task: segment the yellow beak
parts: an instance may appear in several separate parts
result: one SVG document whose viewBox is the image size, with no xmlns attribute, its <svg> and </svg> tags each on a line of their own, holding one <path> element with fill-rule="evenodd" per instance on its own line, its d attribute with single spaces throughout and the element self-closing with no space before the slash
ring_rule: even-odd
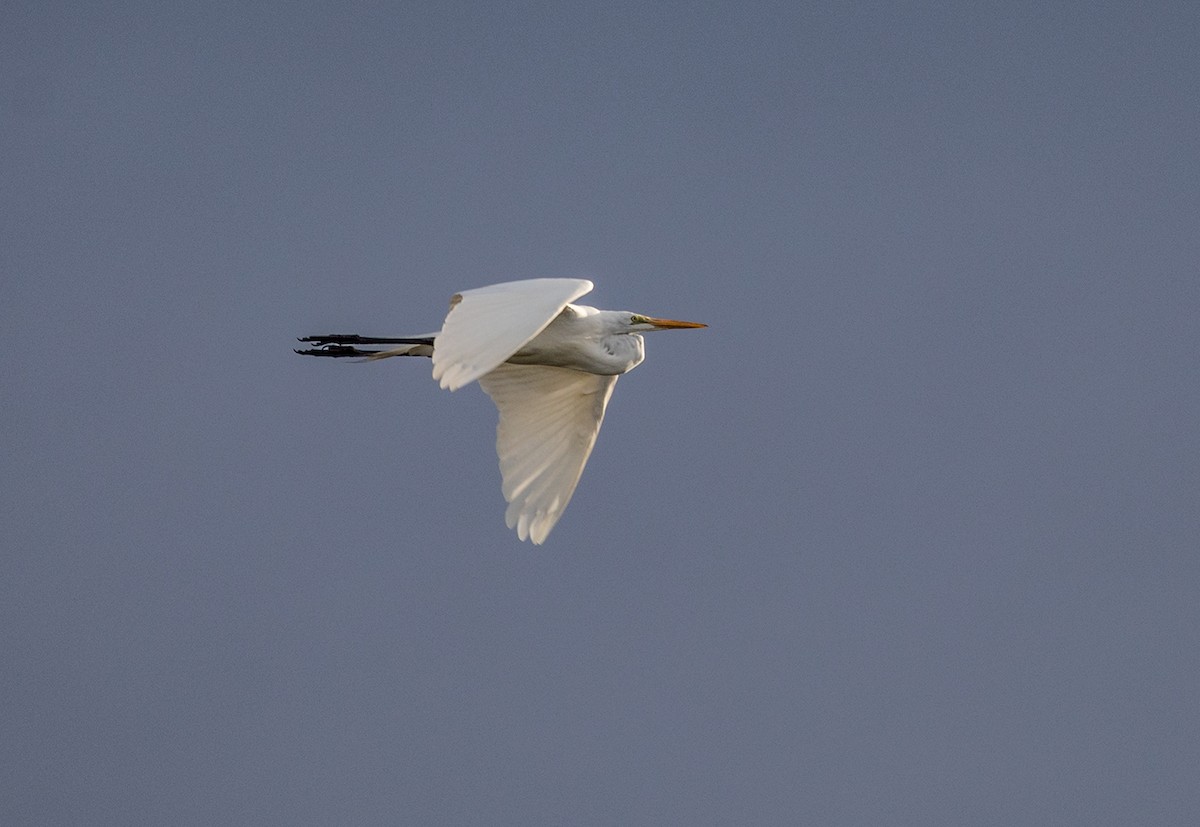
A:
<svg viewBox="0 0 1200 827">
<path fill-rule="evenodd" d="M 650 317 L 645 317 L 645 322 L 653 325 L 658 328 L 669 329 L 684 329 L 707 328 L 706 324 L 694 322 L 665 319 Z"/>
</svg>

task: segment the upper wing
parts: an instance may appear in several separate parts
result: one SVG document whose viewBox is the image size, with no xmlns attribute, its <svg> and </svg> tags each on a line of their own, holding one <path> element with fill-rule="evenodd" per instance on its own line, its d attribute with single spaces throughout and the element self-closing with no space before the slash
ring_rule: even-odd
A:
<svg viewBox="0 0 1200 827">
<path fill-rule="evenodd" d="M 461 292 L 452 298 L 450 311 L 435 341 L 433 359 L 433 377 L 443 387 L 453 391 L 479 378 L 503 363 L 538 334 L 572 301 L 592 290 L 592 282 L 582 279 L 549 278 L 509 282 Z"/>
<path fill-rule="evenodd" d="M 536 545 L 544 541 L 569 503 L 595 442 L 617 377 L 595 375 L 558 367 L 503 364 L 479 379 L 482 389 L 493 399 L 500 413 L 497 431 L 497 448 L 502 476 L 502 492 L 510 504 L 506 512 L 506 523 L 523 540 L 529 537 Z"/>
</svg>

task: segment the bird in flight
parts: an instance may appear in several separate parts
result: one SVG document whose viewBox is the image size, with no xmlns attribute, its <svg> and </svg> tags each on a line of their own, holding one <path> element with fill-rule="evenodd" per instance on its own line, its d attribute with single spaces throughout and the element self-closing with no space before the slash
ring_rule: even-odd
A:
<svg viewBox="0 0 1200 827">
<path fill-rule="evenodd" d="M 594 289 L 592 282 L 584 279 L 542 278 L 501 283 L 454 294 L 441 331 L 424 335 L 386 338 L 335 334 L 299 338 L 312 347 L 295 352 L 312 356 L 376 360 L 397 356 L 431 356 L 433 378 L 451 392 L 477 380 L 498 408 L 497 445 L 508 528 L 515 528 L 520 539 L 543 543 L 567 507 L 592 450 L 617 378 L 644 361 L 643 332 L 666 329 L 705 328 L 706 324 L 657 318 L 626 311 L 608 311 L 570 303 Z"/>
</svg>

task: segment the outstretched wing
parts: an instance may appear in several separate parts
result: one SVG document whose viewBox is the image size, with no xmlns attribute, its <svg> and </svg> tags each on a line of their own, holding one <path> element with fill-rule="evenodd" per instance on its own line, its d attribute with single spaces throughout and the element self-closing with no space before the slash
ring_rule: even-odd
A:
<svg viewBox="0 0 1200 827">
<path fill-rule="evenodd" d="M 434 343 L 433 377 L 442 387 L 453 391 L 479 378 L 503 363 L 554 320 L 567 304 L 594 289 L 592 282 L 582 279 L 548 278 L 508 282 L 461 292 L 452 298 L 450 311 Z"/>
<path fill-rule="evenodd" d="M 529 538 L 537 545 L 543 542 L 563 513 L 572 496 L 595 443 L 617 377 L 595 375 L 558 367 L 503 364 L 480 378 L 480 384 L 498 407 L 497 450 L 502 478 L 502 491 L 508 503 L 506 522 L 522 540 Z"/>
</svg>

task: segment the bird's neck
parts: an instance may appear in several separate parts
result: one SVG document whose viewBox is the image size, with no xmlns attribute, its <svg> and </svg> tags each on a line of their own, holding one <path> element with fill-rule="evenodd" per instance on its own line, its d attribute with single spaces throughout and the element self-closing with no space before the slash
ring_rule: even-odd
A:
<svg viewBox="0 0 1200 827">
<path fill-rule="evenodd" d="M 605 337 L 600 342 L 600 347 L 604 354 L 603 361 L 612 368 L 611 374 L 617 375 L 630 371 L 645 359 L 644 340 L 640 334 L 613 334 Z"/>
</svg>

